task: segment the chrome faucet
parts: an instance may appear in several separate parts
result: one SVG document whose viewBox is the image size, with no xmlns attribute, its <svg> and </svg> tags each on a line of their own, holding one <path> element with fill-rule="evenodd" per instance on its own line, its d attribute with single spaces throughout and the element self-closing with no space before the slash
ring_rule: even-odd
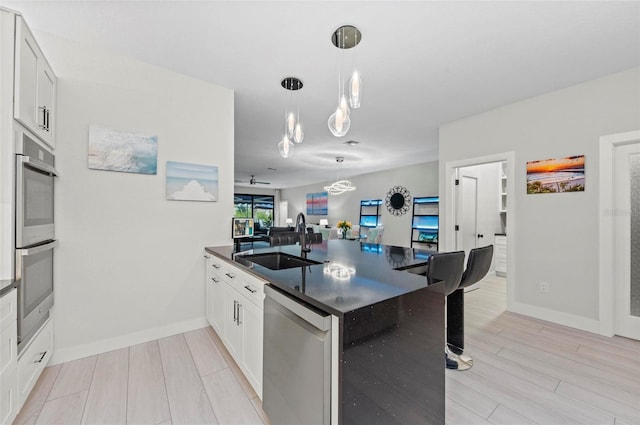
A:
<svg viewBox="0 0 640 425">
<path fill-rule="evenodd" d="M 300 235 L 300 244 L 302 253 L 306 253 L 312 251 L 307 247 L 306 238 L 306 220 L 304 215 L 301 211 L 297 216 L 296 221 L 296 228 Z"/>
</svg>

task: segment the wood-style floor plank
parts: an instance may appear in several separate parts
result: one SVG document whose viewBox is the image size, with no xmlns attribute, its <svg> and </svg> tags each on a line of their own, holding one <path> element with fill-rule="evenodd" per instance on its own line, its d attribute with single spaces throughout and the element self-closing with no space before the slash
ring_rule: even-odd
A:
<svg viewBox="0 0 640 425">
<path fill-rule="evenodd" d="M 194 425 L 203 424 L 218 424 L 198 372 L 194 363 L 183 334 L 162 338 L 158 341 L 165 379 L 172 421 L 175 424 L 190 424 Z"/>
<path fill-rule="evenodd" d="M 91 384 L 97 359 L 97 355 L 68 362 L 63 364 L 49 395 L 48 399 L 50 400 L 79 392 L 88 390 Z"/>
<path fill-rule="evenodd" d="M 445 412 L 446 422 L 447 425 L 490 425 L 490 423 L 467 408 L 463 405 L 448 397 L 446 400 Z"/>
<path fill-rule="evenodd" d="M 58 364 L 44 369 L 33 390 L 25 402 L 19 414 L 14 421 L 13 425 L 33 425 L 41 411 L 44 404 L 62 367 L 62 364 Z"/>
<path fill-rule="evenodd" d="M 157 340 L 130 347 L 129 358 L 129 376 L 128 383 L 127 424 L 144 424 L 155 425 L 171 419 L 159 347 Z"/>
<path fill-rule="evenodd" d="M 188 332 L 184 334 L 185 338 L 193 357 L 193 359 L 199 372 L 200 376 L 205 376 L 215 372 L 219 371 L 228 367 L 227 363 L 211 338 L 205 327 L 194 331 Z"/>
<path fill-rule="evenodd" d="M 536 423 L 531 421 L 517 412 L 506 407 L 502 405 L 498 405 L 496 409 L 492 413 L 487 420 L 493 425 L 536 425 Z"/>
<path fill-rule="evenodd" d="M 93 380 L 89 392 L 81 424 L 98 425 L 122 424 L 126 423 L 127 413 L 127 393 L 129 366 L 129 347 L 101 354 L 97 358 Z"/>
<path fill-rule="evenodd" d="M 47 401 L 44 405 L 35 423 L 37 425 L 77 425 L 81 423 L 83 413 L 83 409 L 86 402 L 88 391 L 81 391 L 73 394 Z"/>
<path fill-rule="evenodd" d="M 217 418 L 220 424 L 228 425 L 251 425 L 258 424 L 262 422 L 255 410 L 253 404 L 246 396 L 241 386 L 230 369 L 227 368 L 208 375 L 202 378 L 206 390 Z"/>
</svg>

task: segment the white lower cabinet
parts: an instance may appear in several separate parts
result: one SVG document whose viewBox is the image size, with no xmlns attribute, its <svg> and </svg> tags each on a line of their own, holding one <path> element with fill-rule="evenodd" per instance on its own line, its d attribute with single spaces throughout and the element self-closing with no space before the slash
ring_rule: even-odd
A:
<svg viewBox="0 0 640 425">
<path fill-rule="evenodd" d="M 37 381 L 40 375 L 49 361 L 53 353 L 53 319 L 49 318 L 35 335 L 29 345 L 21 354 L 18 359 L 18 410 L 21 408 Z"/>
<path fill-rule="evenodd" d="M 18 411 L 17 358 L 17 299 L 16 295 L 17 291 L 14 288 L 0 299 L 0 425 L 10 425 L 16 417 Z"/>
<path fill-rule="evenodd" d="M 0 376 L 0 425 L 11 425 L 15 418 L 18 412 L 17 393 L 17 368 L 15 364 L 13 366 L 4 371 Z"/>
<path fill-rule="evenodd" d="M 206 318 L 218 334 L 228 350 L 260 398 L 262 398 L 262 384 L 263 320 L 264 282 L 234 265 L 210 254 L 206 254 Z"/>
</svg>

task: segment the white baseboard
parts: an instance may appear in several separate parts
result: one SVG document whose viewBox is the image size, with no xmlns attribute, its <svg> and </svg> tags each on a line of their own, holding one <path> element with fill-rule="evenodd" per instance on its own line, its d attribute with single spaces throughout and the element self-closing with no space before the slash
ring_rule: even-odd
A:
<svg viewBox="0 0 640 425">
<path fill-rule="evenodd" d="M 551 322 L 561 325 L 586 331 L 597 334 L 599 331 L 599 321 L 596 319 L 591 319 L 584 317 L 545 308 L 522 303 L 516 301 L 513 304 L 512 312 L 530 316 L 534 318 Z"/>
<path fill-rule="evenodd" d="M 49 365 L 53 365 L 78 359 L 111 351 L 154 340 L 205 327 L 209 325 L 206 319 L 204 317 L 196 319 L 180 322 L 136 332 L 118 337 L 65 348 L 56 347 Z"/>
</svg>

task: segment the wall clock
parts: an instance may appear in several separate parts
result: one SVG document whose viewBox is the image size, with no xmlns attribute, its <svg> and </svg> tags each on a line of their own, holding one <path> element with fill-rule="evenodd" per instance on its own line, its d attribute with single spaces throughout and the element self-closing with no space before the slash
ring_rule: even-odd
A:
<svg viewBox="0 0 640 425">
<path fill-rule="evenodd" d="M 395 186 L 388 191 L 385 200 L 385 204 L 387 209 L 389 213 L 395 216 L 399 216 L 403 215 L 407 213 L 411 205 L 412 199 L 409 191 L 405 187 L 399 186 Z"/>
</svg>

